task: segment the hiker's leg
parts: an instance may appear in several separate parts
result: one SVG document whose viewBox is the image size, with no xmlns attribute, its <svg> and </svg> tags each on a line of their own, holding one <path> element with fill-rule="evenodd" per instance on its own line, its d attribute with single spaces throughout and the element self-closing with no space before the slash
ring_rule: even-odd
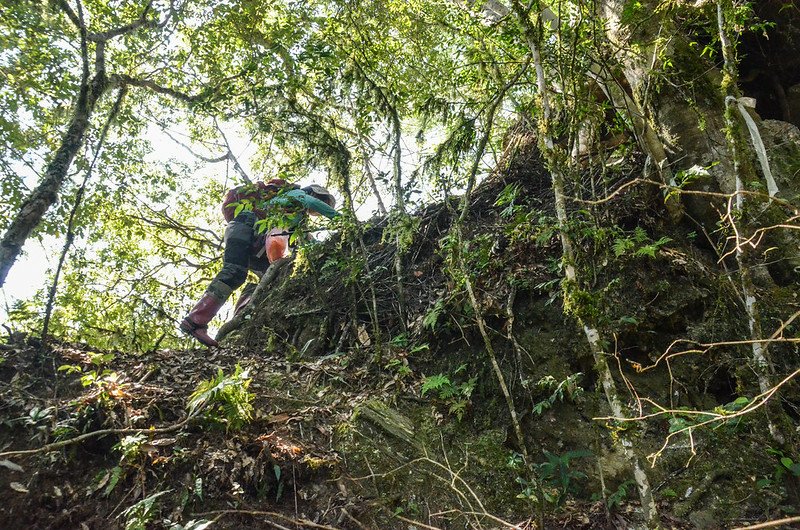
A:
<svg viewBox="0 0 800 530">
<path fill-rule="evenodd" d="M 226 226 L 224 240 L 225 248 L 223 260 L 223 267 L 209 285 L 202 298 L 184 319 L 180 326 L 181 330 L 194 337 L 206 346 L 218 346 L 217 342 L 208 335 L 207 326 L 234 290 L 243 284 L 247 278 L 250 249 L 254 237 L 253 228 L 255 221 L 255 215 L 251 212 L 243 212 Z"/>
</svg>

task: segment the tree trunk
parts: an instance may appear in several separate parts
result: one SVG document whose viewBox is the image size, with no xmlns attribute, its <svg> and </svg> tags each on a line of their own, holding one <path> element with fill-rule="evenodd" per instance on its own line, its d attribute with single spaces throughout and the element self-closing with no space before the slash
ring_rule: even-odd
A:
<svg viewBox="0 0 800 530">
<path fill-rule="evenodd" d="M 575 251 L 571 236 L 567 230 L 569 220 L 565 201 L 566 195 L 564 186 L 565 178 L 562 172 L 562 165 L 555 150 L 553 138 L 550 129 L 551 111 L 541 51 L 542 34 L 536 31 L 525 10 L 519 0 L 513 0 L 512 7 L 522 28 L 533 59 L 536 72 L 538 93 L 541 100 L 542 113 L 539 125 L 538 145 L 551 175 L 555 208 L 562 247 L 562 258 L 566 283 L 564 296 L 567 296 L 567 286 L 573 289 L 580 285 L 580 279 L 575 267 Z M 586 337 L 595 362 L 595 368 L 600 378 L 606 398 L 613 415 L 618 418 L 627 418 L 617 387 L 607 362 L 599 331 L 591 323 L 581 322 Z M 623 456 L 629 461 L 632 468 L 642 508 L 648 527 L 653 529 L 660 528 L 660 518 L 648 477 L 638 455 L 632 450 L 633 444 L 627 433 L 620 433 L 618 447 Z"/>
<path fill-rule="evenodd" d="M 666 11 L 657 9 L 657 2 L 648 1 L 643 8 L 650 14 L 632 29 L 621 21 L 626 2 L 622 0 L 604 0 L 598 3 L 598 15 L 606 19 L 606 36 L 620 51 L 615 58 L 621 70 L 634 106 L 634 122 L 643 122 L 640 140 L 645 151 L 667 172 L 666 177 L 693 166 L 707 167 L 717 164 L 709 170 L 716 181 L 715 190 L 732 193 L 736 190 L 732 166 L 727 156 L 727 145 L 724 135 L 723 102 L 714 89 L 719 85 L 720 71 L 709 67 L 693 81 L 697 86 L 704 85 L 708 90 L 697 96 L 692 106 L 688 105 L 685 96 L 667 82 L 656 90 L 654 72 L 662 68 L 661 58 L 666 56 L 679 61 L 677 51 L 688 44 Z M 715 210 L 708 207 L 708 200 L 694 200 L 690 198 L 686 206 L 708 226 L 713 226 L 718 219 Z M 695 60 L 696 53 L 679 55 L 684 61 Z M 682 64 L 683 71 L 695 71 L 690 64 Z"/>
<path fill-rule="evenodd" d="M 18 214 L 8 227 L 0 243 L 0 287 L 2 287 L 11 268 L 20 254 L 24 243 L 41 220 L 47 210 L 57 199 L 58 193 L 66 179 L 68 171 L 74 158 L 82 146 L 92 113 L 97 99 L 84 93 L 79 98 L 78 104 L 69 126 L 55 155 L 47 167 L 45 177 L 23 203 Z"/>
<path fill-rule="evenodd" d="M 68 220 L 66 237 L 59 260 L 49 292 L 42 329 L 42 344 L 46 345 L 48 340 L 49 328 L 61 271 L 66 261 L 67 255 L 74 240 L 75 232 L 75 221 L 79 212 L 88 182 L 91 176 L 109 129 L 120 110 L 124 97 L 127 92 L 125 86 L 120 88 L 118 96 L 108 116 L 97 143 L 92 161 L 76 194 L 73 206 Z"/>
</svg>

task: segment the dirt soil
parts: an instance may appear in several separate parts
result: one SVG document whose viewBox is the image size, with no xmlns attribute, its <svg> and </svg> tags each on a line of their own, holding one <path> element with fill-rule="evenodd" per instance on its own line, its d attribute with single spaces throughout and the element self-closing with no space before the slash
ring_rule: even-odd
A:
<svg viewBox="0 0 800 530">
<path fill-rule="evenodd" d="M 0 346 L 0 528 L 75 529 L 141 528 L 200 529 L 204 528 L 447 529 L 544 528 L 591 529 L 644 528 L 629 465 L 615 444 L 620 429 L 628 429 L 641 458 L 658 455 L 648 472 L 665 528 L 723 528 L 797 514 L 796 485 L 781 467 L 786 459 L 800 460 L 793 439 L 780 446 L 768 440 L 764 412 L 663 442 L 686 418 L 676 414 L 630 425 L 599 419 L 609 413 L 577 315 L 594 319 L 608 339 L 609 360 L 630 414 L 652 412 L 652 403 L 703 410 L 724 410 L 758 391 L 745 348 L 734 344 L 660 363 L 660 354 L 679 338 L 695 344 L 740 336 L 746 325 L 734 286 L 693 226 L 664 226 L 660 196 L 634 187 L 597 212 L 574 204 L 575 217 L 591 219 L 573 229 L 584 260 L 576 264 L 590 281 L 567 308 L 563 301 L 558 234 L 553 230 L 550 183 L 529 137 L 522 137 L 492 177 L 476 190 L 462 248 L 489 335 L 513 398 L 533 465 L 523 467 L 507 406 L 475 322 L 475 314 L 448 260 L 456 201 L 427 207 L 415 216 L 407 248 L 402 249 L 404 309 L 401 313 L 394 272 L 395 238 L 384 238 L 386 220 L 372 220 L 363 231 L 363 262 L 335 237 L 287 265 L 218 350 L 155 351 L 138 357 L 124 352 L 98 352 L 80 344 L 41 345 L 19 336 Z M 253 408 L 251 420 L 240 426 L 189 405 L 197 386 L 221 373 L 229 378 L 239 365 L 247 373 Z M 643 161 L 634 154 L 601 176 L 587 172 L 581 185 L 603 185 L 609 193 L 641 172 Z M 762 287 L 765 322 L 774 325 L 787 307 L 797 307 L 797 285 Z M 632 237 L 637 226 L 650 241 L 669 238 L 649 254 L 615 256 L 608 248 L 615 238 Z M 775 345 L 776 374 L 788 374 L 798 363 L 798 349 Z M 788 384 L 779 404 L 792 423 L 800 416 L 800 391 Z M 539 489 L 530 480 L 533 469 L 542 480 Z"/>
</svg>

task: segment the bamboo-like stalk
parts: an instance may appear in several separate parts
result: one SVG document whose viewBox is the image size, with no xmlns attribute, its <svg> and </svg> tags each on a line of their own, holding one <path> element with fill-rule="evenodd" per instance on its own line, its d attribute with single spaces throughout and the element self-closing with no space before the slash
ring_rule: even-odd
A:
<svg viewBox="0 0 800 530">
<path fill-rule="evenodd" d="M 514 85 L 530 64 L 526 62 L 514 77 L 504 85 L 486 109 L 484 130 L 478 143 L 474 159 L 469 172 L 465 192 L 460 205 L 460 212 L 453 228 L 457 241 L 455 251 L 457 264 L 463 277 L 470 304 L 475 314 L 475 319 L 494 373 L 506 402 L 516 439 L 528 474 L 538 491 L 539 499 L 539 526 L 544 527 L 544 499 L 541 483 L 533 466 L 516 409 L 515 403 L 500 365 L 479 303 L 463 256 L 463 237 L 462 226 L 468 215 L 479 166 L 489 141 L 496 112 L 509 88 Z"/>
<path fill-rule="evenodd" d="M 399 115 L 396 106 L 390 106 L 391 114 L 392 132 L 394 144 L 393 149 L 393 172 L 395 203 L 395 215 L 400 218 L 398 220 L 403 221 L 407 215 L 402 183 L 401 148 L 402 133 Z M 394 257 L 395 278 L 397 287 L 399 317 L 404 330 L 407 324 L 407 316 L 405 294 L 403 280 L 404 276 L 401 243 L 402 234 L 398 231 L 395 242 L 396 250 Z"/>
<path fill-rule="evenodd" d="M 364 270 L 368 280 L 368 287 L 372 306 L 370 314 L 374 339 L 373 343 L 375 347 L 375 359 L 379 364 L 381 360 L 382 338 L 378 315 L 378 311 L 377 296 L 371 269 L 369 263 L 369 254 L 363 238 L 363 227 L 356 214 L 349 170 L 349 157 L 344 146 L 339 144 L 340 156 L 347 161 L 342 161 L 343 169 L 340 176 L 341 184 L 345 197 L 345 205 L 350 221 L 354 225 L 356 241 L 363 260 Z"/>
<path fill-rule="evenodd" d="M 566 227 L 569 220 L 565 204 L 564 177 L 558 162 L 550 129 L 551 110 L 543 64 L 539 43 L 541 35 L 535 29 L 529 18 L 528 13 L 518 0 L 512 0 L 512 7 L 521 25 L 532 55 L 537 78 L 537 85 L 542 113 L 539 123 L 538 141 L 540 150 L 551 174 L 556 214 L 561 239 L 565 276 L 568 284 L 579 285 L 579 280 L 575 266 L 575 255 L 574 246 Z M 583 328 L 595 361 L 595 368 L 598 372 L 607 401 L 614 416 L 622 418 L 627 416 L 624 412 L 618 390 L 605 356 L 599 331 L 587 323 L 582 322 Z M 649 528 L 660 528 L 660 520 L 648 478 L 640 459 L 631 449 L 632 444 L 623 431 L 620 435 L 619 449 L 631 464 L 641 503 Z"/>
<path fill-rule="evenodd" d="M 48 298 L 42 328 L 42 343 L 43 347 L 47 344 L 49 337 L 49 330 L 52 313 L 55 303 L 55 299 L 61 272 L 66 261 L 67 255 L 74 240 L 75 232 L 75 224 L 87 186 L 111 125 L 120 111 L 123 100 L 127 92 L 127 88 L 124 84 L 119 90 L 117 98 L 111 109 L 96 145 L 93 158 L 76 195 L 68 220 L 66 237 L 48 294 Z"/>
</svg>

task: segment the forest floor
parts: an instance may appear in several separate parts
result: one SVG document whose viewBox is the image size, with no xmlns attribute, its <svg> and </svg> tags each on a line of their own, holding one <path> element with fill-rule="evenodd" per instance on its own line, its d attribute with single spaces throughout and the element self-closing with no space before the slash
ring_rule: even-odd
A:
<svg viewBox="0 0 800 530">
<path fill-rule="evenodd" d="M 664 528 L 713 530 L 796 516 L 800 479 L 788 475 L 800 457 L 791 436 L 784 445 L 769 439 L 764 412 L 688 432 L 670 442 L 671 433 L 694 420 L 681 412 L 624 425 L 608 418 L 608 403 L 576 311 L 603 316 L 615 383 L 624 390 L 629 411 L 646 412 L 643 403 L 668 403 L 687 411 L 734 411 L 757 392 L 746 348 L 735 342 L 746 327 L 734 284 L 690 226 L 663 226 L 660 195 L 634 190 L 612 201 L 603 218 L 578 226 L 592 286 L 565 307 L 558 236 L 552 221 L 549 181 L 534 149 L 520 149 L 508 166 L 475 190 L 462 246 L 452 235 L 456 200 L 429 206 L 417 214 L 408 231 L 411 241 L 404 252 L 403 305 L 394 273 L 396 246 L 385 237 L 386 219 L 368 223 L 356 252 L 331 238 L 283 269 L 276 265 L 268 288 L 244 310 L 220 349 L 159 350 L 143 354 L 98 351 L 81 344 L 56 344 L 42 349 L 35 341 L 19 339 L 0 346 L 0 528 L 201 530 L 205 528 L 342 529 L 645 529 L 629 460 L 618 447 L 624 430 L 641 458 L 661 455 L 647 472 Z M 764 317 L 775 324 L 798 303 L 795 285 L 763 287 Z M 661 355 L 675 343 L 725 345 L 661 364 Z M 781 395 L 790 434 L 795 436 L 800 392 L 794 385 Z M 796 370 L 796 347 L 773 344 L 778 375 Z M 608 183 L 628 182 L 643 160 L 635 159 Z M 472 304 L 458 280 L 471 274 L 477 300 Z M 504 384 L 489 360 L 487 343 L 494 349 Z M 488 338 L 480 335 L 475 314 L 481 314 Z M 524 436 L 516 437 L 512 417 Z"/>
<path fill-rule="evenodd" d="M 396 508 L 385 514 L 393 523 L 375 523 L 370 513 L 389 510 L 393 500 L 367 496 L 361 483 L 386 477 L 387 473 L 355 477 L 335 438 L 350 428 L 362 436 L 371 436 L 354 419 L 370 400 L 399 392 L 400 398 L 420 402 L 420 383 L 333 356 L 294 362 L 230 348 L 155 352 L 143 355 L 99 352 L 77 345 L 54 346 L 43 352 L 34 345 L 19 343 L 3 346 L 4 361 L 0 366 L 0 405 L 3 419 L 0 431 L 0 528 L 72 529 L 143 528 L 201 529 L 209 521 L 216 528 L 449 528 L 458 521 L 447 514 L 417 522 L 412 499 L 403 499 L 404 509 Z M 230 375 L 238 364 L 253 378 L 248 390 L 254 395 L 252 420 L 237 430 L 201 413 L 188 421 L 187 402 L 199 383 L 214 376 L 218 369 Z M 619 501 L 609 513 L 604 502 L 567 501 L 547 511 L 545 528 L 635 528 L 637 506 L 628 500 Z M 441 469 L 453 479 L 439 485 L 457 492 L 452 510 L 483 528 L 535 528 L 536 513 L 520 513 L 513 522 L 480 510 L 481 500 L 454 469 Z M 45 441 L 64 445 L 42 452 Z M 685 528 L 677 519 L 671 521 L 671 528 Z M 31 454 L 9 454 L 30 449 Z M 477 512 L 466 514 L 469 505 Z"/>
</svg>

